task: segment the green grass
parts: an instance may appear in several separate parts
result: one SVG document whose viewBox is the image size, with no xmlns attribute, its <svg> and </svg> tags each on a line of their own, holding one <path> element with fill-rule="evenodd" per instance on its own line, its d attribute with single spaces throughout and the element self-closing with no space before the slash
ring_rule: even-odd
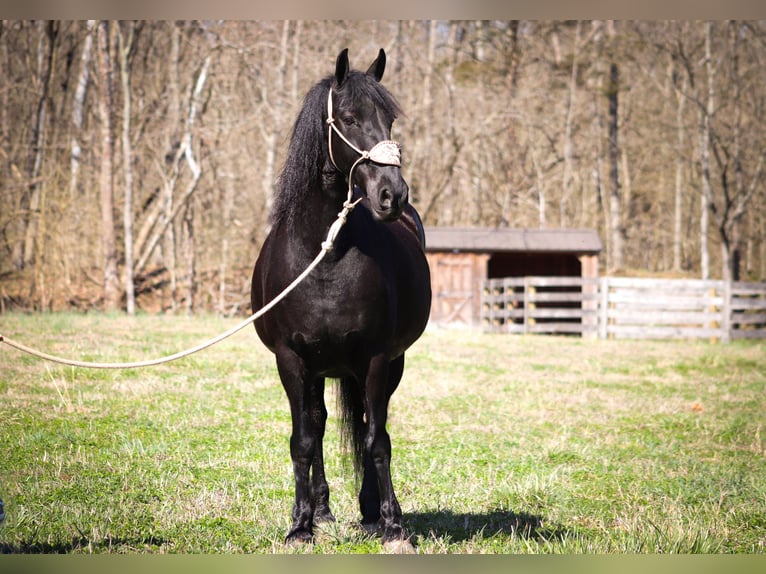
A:
<svg viewBox="0 0 766 574">
<path fill-rule="evenodd" d="M 392 472 L 407 528 L 416 535 L 419 553 L 765 553 L 766 528 L 766 343 L 750 342 L 585 341 L 577 338 L 488 335 L 432 330 L 409 351 L 403 382 L 392 400 L 389 427 L 394 447 Z M 8 517 L 0 528 L 0 552 L 135 553 L 374 553 L 382 551 L 380 540 L 357 528 L 356 492 L 349 460 L 339 446 L 332 384 L 329 388 L 330 422 L 325 444 L 332 505 L 339 522 L 322 528 L 311 547 L 287 547 L 281 543 L 290 523 L 292 476 L 288 447 L 290 415 L 271 356 L 249 328 L 211 349 L 169 365 L 121 371 L 74 369 L 34 359 L 3 345 L 0 349 L 0 490 Z M 0 334 L 60 355 L 106 361 L 136 360 L 169 354 L 216 335 L 236 322 L 212 317 L 191 318 L 89 314 L 12 314 L 0 316 Z"/>
</svg>

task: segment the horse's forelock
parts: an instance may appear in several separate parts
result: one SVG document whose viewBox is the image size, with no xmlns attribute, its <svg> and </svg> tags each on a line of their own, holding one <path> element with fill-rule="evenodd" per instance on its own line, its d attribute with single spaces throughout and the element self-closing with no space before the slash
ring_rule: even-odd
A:
<svg viewBox="0 0 766 574">
<path fill-rule="evenodd" d="M 344 105 L 349 101 L 358 101 L 364 99 L 371 99 L 376 107 L 382 110 L 384 114 L 394 119 L 398 117 L 401 113 L 401 109 L 397 101 L 394 97 L 383 85 L 368 74 L 358 71 L 352 71 L 349 75 L 340 92 L 340 105 Z"/>
</svg>

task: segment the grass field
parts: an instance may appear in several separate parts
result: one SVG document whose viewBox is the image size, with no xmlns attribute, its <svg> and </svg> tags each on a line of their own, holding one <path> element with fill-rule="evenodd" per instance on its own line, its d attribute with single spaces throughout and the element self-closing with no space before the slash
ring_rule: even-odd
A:
<svg viewBox="0 0 766 574">
<path fill-rule="evenodd" d="M 429 331 L 409 352 L 403 382 L 392 400 L 389 429 L 393 440 L 393 476 L 407 529 L 415 534 L 419 553 L 765 553 L 766 539 L 766 343 L 711 344 L 706 342 L 585 341 L 577 338 L 488 335 L 449 331 Z M 3 345 L 0 349 L 0 493 L 8 517 L 0 528 L 0 552 L 133 553 L 380 553 L 380 541 L 357 528 L 356 492 L 350 462 L 339 446 L 333 397 L 329 397 L 330 418 L 325 453 L 336 523 L 322 528 L 312 546 L 286 547 L 281 542 L 289 526 L 293 486 L 288 447 L 290 416 L 271 356 L 249 328 L 213 348 L 175 363 L 140 370 L 106 371 L 68 368 L 34 359 Z M 0 315 L 0 333 L 31 346 L 79 359 L 121 361 L 166 355 L 197 343 L 235 324 L 225 319 L 88 314 Z"/>
</svg>

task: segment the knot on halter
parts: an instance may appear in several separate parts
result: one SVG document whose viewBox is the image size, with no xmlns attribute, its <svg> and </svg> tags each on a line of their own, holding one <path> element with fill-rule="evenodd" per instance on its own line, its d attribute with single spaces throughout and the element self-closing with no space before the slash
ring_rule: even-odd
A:
<svg viewBox="0 0 766 574">
<path fill-rule="evenodd" d="M 328 252 L 332 250 L 336 238 L 347 219 L 348 215 L 363 198 L 359 197 L 356 201 L 351 202 L 350 198 L 345 201 L 343 205 L 343 209 L 338 214 L 337 218 L 333 223 L 328 231 L 326 239 L 322 242 L 321 247 L 324 251 Z"/>
</svg>

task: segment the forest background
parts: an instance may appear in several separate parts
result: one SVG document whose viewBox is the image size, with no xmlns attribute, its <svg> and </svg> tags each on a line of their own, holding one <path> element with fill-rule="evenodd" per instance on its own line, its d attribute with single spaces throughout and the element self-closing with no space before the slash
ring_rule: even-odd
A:
<svg viewBox="0 0 766 574">
<path fill-rule="evenodd" d="M 403 169 L 415 204 L 427 225 L 549 228 L 584 227 L 597 229 L 605 247 L 601 273 L 766 280 L 766 21 L 421 21 L 1 21 L 0 38 L 0 312 L 8 308 L 47 310 L 92 308 L 181 312 L 210 311 L 226 315 L 248 313 L 250 271 L 266 234 L 272 194 L 294 118 L 309 87 L 333 71 L 336 54 L 347 46 L 355 68 L 365 69 L 383 46 L 389 57 L 384 81 L 406 112 L 395 124 L 393 137 L 404 144 Z"/>
</svg>

